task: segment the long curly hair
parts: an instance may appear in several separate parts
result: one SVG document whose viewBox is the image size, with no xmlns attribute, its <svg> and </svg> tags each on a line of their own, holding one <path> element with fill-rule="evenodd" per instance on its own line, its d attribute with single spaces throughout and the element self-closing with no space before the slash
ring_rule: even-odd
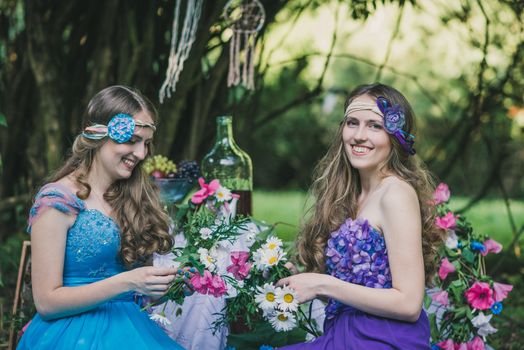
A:
<svg viewBox="0 0 524 350">
<path fill-rule="evenodd" d="M 104 199 L 110 204 L 115 219 L 121 230 L 120 256 L 125 264 L 129 267 L 145 262 L 154 252 L 165 253 L 169 252 L 172 247 L 172 239 L 169 233 L 169 218 L 160 205 L 158 190 L 149 178 L 140 163 L 135 166 L 130 178 L 115 181 L 104 194 Z M 105 88 L 94 96 L 88 104 L 84 117 L 82 131 L 85 127 L 95 124 L 107 125 L 112 116 L 121 113 L 132 115 L 145 111 L 156 123 L 157 113 L 152 103 L 137 90 L 126 86 L 117 85 Z M 87 180 L 87 176 L 92 166 L 95 155 L 105 142 L 112 142 L 106 138 L 99 140 L 88 139 L 79 134 L 74 141 L 71 152 L 64 165 L 48 178 L 46 182 L 54 182 L 72 173 L 79 189 L 76 194 L 80 199 L 84 200 L 88 198 L 91 192 L 91 187 Z M 152 153 L 149 148 L 148 154 Z"/>
<path fill-rule="evenodd" d="M 304 265 L 307 271 L 318 272 L 325 272 L 325 262 L 324 249 L 331 232 L 337 229 L 348 217 L 355 218 L 358 210 L 358 198 L 361 191 L 361 186 L 358 170 L 352 167 L 345 151 L 342 133 L 345 123 L 341 123 L 334 139 L 326 154 L 315 168 L 310 194 L 315 201 L 313 205 L 308 211 L 308 216 L 297 241 L 298 260 Z M 432 195 L 435 187 L 433 178 L 418 156 L 410 156 L 405 152 L 396 138 L 388 133 L 392 146 L 391 151 L 384 165 L 380 170 L 384 174 L 388 172 L 394 174 L 411 185 L 417 193 L 420 206 L 422 223 L 422 244 L 426 282 L 430 285 L 436 271 L 438 246 L 442 243 L 444 232 L 434 225 L 436 212 L 432 202 Z M 402 130 L 411 133 L 414 127 L 414 113 L 410 105 L 404 96 L 394 88 L 379 83 L 357 86 L 350 94 L 347 100 L 345 108 L 357 97 L 363 95 L 368 95 L 376 98 L 380 96 L 386 97 L 392 104 L 398 104 L 404 109 L 406 122 Z"/>
</svg>

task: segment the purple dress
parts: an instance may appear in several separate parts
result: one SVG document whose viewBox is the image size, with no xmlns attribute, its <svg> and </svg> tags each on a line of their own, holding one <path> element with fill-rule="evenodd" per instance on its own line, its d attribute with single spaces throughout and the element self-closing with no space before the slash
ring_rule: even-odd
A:
<svg viewBox="0 0 524 350">
<path fill-rule="evenodd" d="M 341 349 L 354 350 L 373 349 L 371 350 L 394 349 L 411 350 L 430 349 L 430 331 L 428 319 L 423 309 L 417 322 L 406 322 L 372 315 L 330 299 L 326 307 L 326 320 L 324 324 L 324 334 L 310 342 L 283 347 L 278 349 L 294 350 L 293 349 L 337 350 Z M 341 280 L 373 288 L 392 288 L 392 281 L 384 237 L 364 219 L 353 220 L 348 218 L 338 230 L 334 231 L 329 239 L 325 250 L 327 273 Z"/>
</svg>

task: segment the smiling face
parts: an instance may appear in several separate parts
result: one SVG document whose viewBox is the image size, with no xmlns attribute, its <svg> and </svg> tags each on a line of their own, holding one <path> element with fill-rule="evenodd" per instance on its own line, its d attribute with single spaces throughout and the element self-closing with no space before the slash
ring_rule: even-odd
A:
<svg viewBox="0 0 524 350">
<path fill-rule="evenodd" d="M 117 143 L 110 139 L 102 145 L 95 155 L 93 166 L 107 175 L 112 182 L 121 179 L 126 179 L 130 177 L 133 171 L 138 164 L 145 159 L 149 152 L 149 147 L 152 141 L 154 132 L 152 128 L 148 127 L 141 127 L 137 125 L 133 135 L 129 141 L 121 144 Z M 139 120 L 145 123 L 154 123 L 152 118 L 146 111 L 141 111 L 133 116 L 134 120 Z"/>
<path fill-rule="evenodd" d="M 382 117 L 370 110 L 361 110 L 349 113 L 345 119 L 342 134 L 345 150 L 352 167 L 359 170 L 379 170 L 388 157 L 392 149 L 392 145 L 388 134 L 384 129 L 384 122 Z M 375 104 L 375 98 L 368 95 L 361 95 L 352 100 Z"/>
</svg>

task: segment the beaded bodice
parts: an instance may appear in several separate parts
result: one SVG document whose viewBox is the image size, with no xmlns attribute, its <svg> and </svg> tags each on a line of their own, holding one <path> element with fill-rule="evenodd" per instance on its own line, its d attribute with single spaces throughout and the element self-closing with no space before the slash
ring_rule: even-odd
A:
<svg viewBox="0 0 524 350">
<path fill-rule="evenodd" d="M 77 285 L 112 276 L 126 270 L 124 265 L 118 255 L 120 240 L 120 230 L 115 221 L 96 209 L 87 209 L 84 202 L 76 196 L 65 186 L 55 183 L 44 185 L 35 198 L 35 201 L 30 213 L 28 231 L 31 232 L 33 221 L 46 209 L 53 208 L 69 215 L 76 215 L 76 220 L 67 233 L 64 262 L 63 277 L 64 285 Z"/>
</svg>

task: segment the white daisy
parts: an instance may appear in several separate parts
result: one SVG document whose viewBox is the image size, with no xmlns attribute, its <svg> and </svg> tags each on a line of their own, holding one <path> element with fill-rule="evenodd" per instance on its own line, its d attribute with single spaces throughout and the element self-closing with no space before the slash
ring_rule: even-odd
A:
<svg viewBox="0 0 524 350">
<path fill-rule="evenodd" d="M 258 286 L 257 289 L 260 292 L 255 295 L 255 299 L 260 309 L 265 310 L 273 310 L 277 306 L 276 297 L 277 288 L 273 284 L 265 283 L 263 287 Z"/>
<path fill-rule="evenodd" d="M 206 227 L 202 228 L 201 228 L 199 232 L 202 239 L 203 238 L 205 240 L 209 239 L 211 236 L 211 235 L 213 232 L 210 228 Z"/>
<path fill-rule="evenodd" d="M 276 293 L 276 299 L 278 304 L 278 308 L 282 311 L 288 311 L 295 312 L 298 308 L 298 303 L 296 291 L 287 286 L 278 289 Z"/>
<path fill-rule="evenodd" d="M 159 313 L 153 313 L 149 315 L 150 319 L 151 319 L 156 322 L 162 326 L 167 326 L 171 324 L 171 322 L 166 316 L 164 312 L 163 311 Z"/>
<path fill-rule="evenodd" d="M 232 194 L 230 190 L 226 188 L 222 187 L 221 187 L 217 189 L 215 193 L 215 198 L 216 198 L 218 202 L 222 202 L 231 200 L 232 198 Z"/>
<path fill-rule="evenodd" d="M 198 251 L 200 255 L 200 261 L 206 268 L 212 272 L 214 272 L 216 259 L 211 255 L 207 249 L 203 248 L 199 248 Z"/>
<path fill-rule="evenodd" d="M 272 315 L 269 319 L 269 321 L 273 327 L 276 331 L 288 331 L 292 329 L 296 326 L 296 321 L 294 316 L 292 313 L 285 311 L 279 311 Z"/>
<path fill-rule="evenodd" d="M 276 266 L 285 256 L 285 252 L 278 250 L 271 250 L 267 249 L 259 248 L 254 255 L 255 264 L 259 270 L 265 269 L 269 267 Z"/>
<path fill-rule="evenodd" d="M 282 240 L 274 236 L 272 236 L 268 238 L 266 242 L 262 247 L 267 250 L 279 250 L 282 246 Z"/>
</svg>

